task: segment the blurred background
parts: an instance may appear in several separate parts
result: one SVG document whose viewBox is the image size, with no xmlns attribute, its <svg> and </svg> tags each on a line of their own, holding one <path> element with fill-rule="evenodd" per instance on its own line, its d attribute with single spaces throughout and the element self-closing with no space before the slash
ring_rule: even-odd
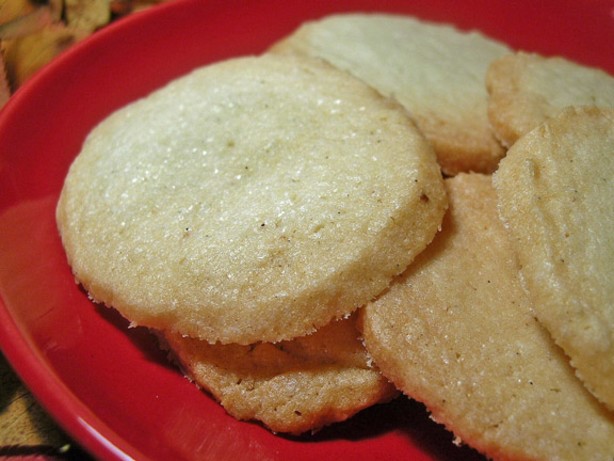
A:
<svg viewBox="0 0 614 461">
<path fill-rule="evenodd" d="M 15 91 L 37 71 L 67 49 L 112 22 L 168 0 L 0 0 L 0 107 L 4 105 L 10 96 Z"/>
</svg>

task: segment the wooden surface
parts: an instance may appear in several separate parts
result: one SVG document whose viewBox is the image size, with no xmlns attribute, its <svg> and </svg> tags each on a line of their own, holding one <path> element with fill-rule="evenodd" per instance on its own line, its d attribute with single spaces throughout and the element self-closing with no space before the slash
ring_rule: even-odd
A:
<svg viewBox="0 0 614 461">
<path fill-rule="evenodd" d="M 0 460 L 15 461 L 19 459 L 58 460 L 80 460 L 90 458 L 60 428 L 46 413 L 16 375 L 4 357 L 0 353 Z"/>
</svg>

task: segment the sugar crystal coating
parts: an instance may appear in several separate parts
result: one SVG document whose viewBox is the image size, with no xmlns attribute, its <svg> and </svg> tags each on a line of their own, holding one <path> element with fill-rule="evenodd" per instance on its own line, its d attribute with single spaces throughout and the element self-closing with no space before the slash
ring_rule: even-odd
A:
<svg viewBox="0 0 614 461">
<path fill-rule="evenodd" d="M 113 306 L 134 323 L 173 331 L 207 340 L 248 344 L 261 340 L 276 341 L 307 333 L 337 317 L 345 316 L 379 293 L 433 237 L 447 202 L 433 152 L 399 105 L 381 96 L 361 82 L 316 60 L 266 56 L 235 59 L 201 68 L 111 115 L 92 132 L 70 170 L 58 208 L 58 223 L 73 272 L 94 299 Z"/>
</svg>

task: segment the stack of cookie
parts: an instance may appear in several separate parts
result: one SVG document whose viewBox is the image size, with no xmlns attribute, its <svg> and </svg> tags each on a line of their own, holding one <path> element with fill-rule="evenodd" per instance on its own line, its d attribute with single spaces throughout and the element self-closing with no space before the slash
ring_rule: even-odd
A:
<svg viewBox="0 0 614 461">
<path fill-rule="evenodd" d="M 257 419 L 276 432 L 299 434 L 347 418 L 369 405 L 392 399 L 399 391 L 424 403 L 435 418 L 465 442 L 493 459 L 611 459 L 614 455 L 614 283 L 614 79 L 603 72 L 563 60 L 518 52 L 479 33 L 392 15 L 345 14 L 305 24 L 261 56 L 237 58 L 203 67 L 111 115 L 93 130 L 67 176 L 57 209 L 58 225 L 72 271 L 94 300 L 112 306 L 135 324 L 151 328 L 190 378 L 217 398 L 230 414 L 241 419 Z"/>
<path fill-rule="evenodd" d="M 134 324 L 156 329 L 190 376 L 219 399 L 228 411 L 241 419 L 259 419 L 274 431 L 300 433 L 346 418 L 365 407 L 396 395 L 396 389 L 372 366 L 357 332 L 353 312 L 387 288 L 394 276 L 399 275 L 435 236 L 448 202 L 441 174 L 431 147 L 399 104 L 380 95 L 368 85 L 320 60 L 269 54 L 263 56 L 238 58 L 202 68 L 112 115 L 92 132 L 70 170 L 59 202 L 57 217 L 63 243 L 76 278 L 96 301 L 113 306 Z"/>
</svg>

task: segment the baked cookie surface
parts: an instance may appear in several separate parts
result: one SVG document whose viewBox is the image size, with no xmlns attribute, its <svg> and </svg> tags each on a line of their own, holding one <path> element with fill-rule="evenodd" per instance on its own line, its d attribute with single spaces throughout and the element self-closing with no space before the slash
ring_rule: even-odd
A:
<svg viewBox="0 0 614 461">
<path fill-rule="evenodd" d="M 491 132 L 487 115 L 487 93 L 485 87 L 486 70 L 492 61 L 510 52 L 508 47 L 477 32 L 464 32 L 450 25 L 427 22 L 407 16 L 384 14 L 338 14 L 303 24 L 292 34 L 273 46 L 274 52 L 299 54 L 320 57 L 364 80 L 383 94 L 395 98 L 408 109 L 419 127 L 433 144 L 444 173 L 452 175 L 462 171 L 492 172 L 505 152 Z"/>
<path fill-rule="evenodd" d="M 229 414 L 240 420 L 259 420 L 274 432 L 298 434 L 319 429 L 328 424 L 345 420 L 368 406 L 393 399 L 399 392 L 371 364 L 355 326 L 355 314 L 349 318 L 332 322 L 311 335 L 275 344 L 263 343 L 243 346 L 231 344 L 225 345 L 212 345 L 205 342 L 176 335 L 165 335 L 165 339 L 176 361 L 181 365 L 187 376 L 202 388 L 208 391 L 219 401 Z"/>
<path fill-rule="evenodd" d="M 523 137 L 511 148 L 495 177 L 501 215 L 510 233 L 513 248 L 517 254 L 523 277 L 537 316 L 568 355 L 578 374 L 597 397 L 614 410 L 614 144 L 614 109 L 569 108 Z"/>
<path fill-rule="evenodd" d="M 434 419 L 456 434 L 457 438 L 493 459 L 539 459 L 610 460 L 614 454 L 614 416 L 590 394 L 576 376 L 565 355 L 533 316 L 530 303 L 520 283 L 515 258 L 505 230 L 498 217 L 496 195 L 489 176 L 461 174 L 446 181 L 450 198 L 450 209 L 436 238 L 386 293 L 360 311 L 365 344 L 376 365 L 402 392 L 426 404 Z"/>
<path fill-rule="evenodd" d="M 496 135 L 505 146 L 511 146 L 520 137 L 569 106 L 593 106 L 614 107 L 614 78 L 602 70 L 581 65 L 560 57 L 547 57 L 524 52 L 518 52 L 495 60 L 488 69 L 486 83 L 489 94 L 488 105 L 489 120 Z"/>
<path fill-rule="evenodd" d="M 435 235 L 447 204 L 441 174 L 431 147 L 397 103 L 383 97 L 362 82 L 316 59 L 270 56 L 238 58 L 201 68 L 111 115 L 93 130 L 68 173 L 56 212 L 63 245 L 76 278 L 95 300 L 114 307 L 133 323 L 215 342 L 249 344 L 260 341 L 277 341 L 303 335 L 348 314 L 383 290 L 393 276 L 401 272 Z"/>
</svg>

